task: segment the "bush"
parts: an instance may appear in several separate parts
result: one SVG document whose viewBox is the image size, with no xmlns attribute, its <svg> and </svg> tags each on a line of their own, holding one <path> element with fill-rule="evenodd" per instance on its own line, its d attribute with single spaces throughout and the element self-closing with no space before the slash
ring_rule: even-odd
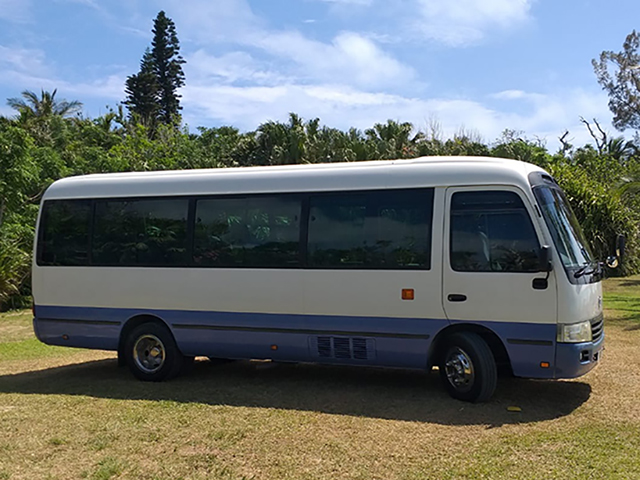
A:
<svg viewBox="0 0 640 480">
<path fill-rule="evenodd" d="M 547 166 L 547 168 L 564 190 L 575 213 L 582 226 L 596 259 L 603 260 L 615 251 L 615 242 L 618 234 L 624 234 L 627 240 L 626 254 L 621 267 L 610 273 L 614 275 L 630 275 L 640 272 L 640 248 L 638 220 L 638 213 L 630 209 L 613 187 L 608 187 L 594 180 L 579 167 L 568 164 L 555 163 Z"/>
</svg>

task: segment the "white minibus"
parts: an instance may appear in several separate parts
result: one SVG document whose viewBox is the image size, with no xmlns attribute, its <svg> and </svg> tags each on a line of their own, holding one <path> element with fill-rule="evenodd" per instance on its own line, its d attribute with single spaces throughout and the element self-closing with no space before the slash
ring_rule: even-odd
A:
<svg viewBox="0 0 640 480">
<path fill-rule="evenodd" d="M 409 160 L 92 175 L 60 179 L 45 191 L 40 209 L 33 265 L 34 327 L 37 337 L 46 344 L 118 351 L 118 357 L 140 380 L 159 381 L 173 377 L 196 356 L 226 359 L 248 359 L 439 370 L 445 388 L 457 400 L 487 401 L 495 391 L 499 369 L 520 377 L 549 379 L 570 378 L 585 374 L 598 363 L 603 348 L 602 265 L 594 259 L 578 223 L 560 187 L 549 173 L 533 165 L 506 159 L 463 157 L 428 157 Z"/>
</svg>

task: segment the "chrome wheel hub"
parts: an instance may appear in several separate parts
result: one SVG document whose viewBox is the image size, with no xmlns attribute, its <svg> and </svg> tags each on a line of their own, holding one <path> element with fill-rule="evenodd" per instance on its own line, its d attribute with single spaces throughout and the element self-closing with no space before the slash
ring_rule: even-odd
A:
<svg viewBox="0 0 640 480">
<path fill-rule="evenodd" d="M 134 360 L 137 367 L 146 373 L 151 374 L 160 370 L 164 364 L 166 355 L 164 346 L 161 340 L 154 335 L 147 334 L 139 337 L 134 345 L 133 352 Z"/>
<path fill-rule="evenodd" d="M 469 356 L 465 351 L 458 347 L 454 347 L 448 351 L 444 365 L 447 378 L 451 385 L 457 390 L 461 392 L 468 392 L 472 387 L 474 382 L 475 376 L 473 364 Z"/>
</svg>

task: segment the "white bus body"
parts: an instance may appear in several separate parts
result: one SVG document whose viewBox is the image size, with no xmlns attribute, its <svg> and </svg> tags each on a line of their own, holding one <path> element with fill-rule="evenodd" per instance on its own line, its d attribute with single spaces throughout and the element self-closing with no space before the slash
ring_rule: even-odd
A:
<svg viewBox="0 0 640 480">
<path fill-rule="evenodd" d="M 47 344 L 114 350 L 142 380 L 161 380 L 176 374 L 182 364 L 196 356 L 429 369 L 439 365 L 445 387 L 456 399 L 486 401 L 495 390 L 497 366 L 503 365 L 519 378 L 568 378 L 583 375 L 596 365 L 604 342 L 600 273 L 557 184 L 546 171 L 527 163 L 493 158 L 435 157 L 395 161 L 92 175 L 58 180 L 45 193 L 41 207 L 33 266 L 34 328 L 39 339 Z"/>
</svg>

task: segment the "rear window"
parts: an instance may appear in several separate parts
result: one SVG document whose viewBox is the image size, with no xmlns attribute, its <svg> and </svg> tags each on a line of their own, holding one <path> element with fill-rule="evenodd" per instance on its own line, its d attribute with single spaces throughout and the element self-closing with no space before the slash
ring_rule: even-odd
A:
<svg viewBox="0 0 640 480">
<path fill-rule="evenodd" d="M 45 202 L 42 215 L 38 259 L 38 264 L 46 266 L 78 266 L 89 265 L 89 238 L 91 211 L 91 202 L 87 200 L 64 200 L 62 201 L 51 201 Z"/>
</svg>

